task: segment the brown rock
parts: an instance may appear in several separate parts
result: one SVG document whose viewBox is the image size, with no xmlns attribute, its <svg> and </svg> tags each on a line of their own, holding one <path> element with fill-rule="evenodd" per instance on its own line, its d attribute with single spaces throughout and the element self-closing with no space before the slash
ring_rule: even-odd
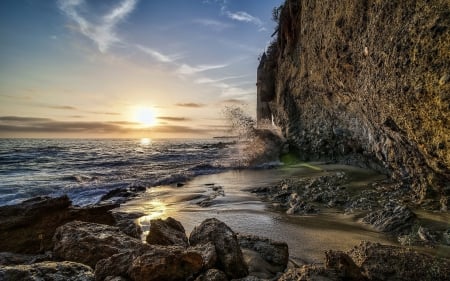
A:
<svg viewBox="0 0 450 281">
<path fill-rule="evenodd" d="M 52 256 L 51 252 L 46 252 L 45 254 L 35 255 L 20 254 L 16 253 L 6 252 L 0 252 L 0 265 L 12 265 L 27 264 L 31 264 L 39 262 L 47 261 L 52 260 Z"/>
<path fill-rule="evenodd" d="M 194 280 L 197 281 L 228 281 L 228 279 L 225 273 L 219 270 L 215 269 L 209 269 L 207 272 L 201 275 Z"/>
<path fill-rule="evenodd" d="M 133 261 L 140 255 L 144 253 L 143 248 L 142 250 L 130 251 L 126 251 L 115 254 L 107 258 L 98 261 L 95 267 L 95 277 L 97 281 L 102 281 L 109 276 L 124 276 L 128 277 L 128 271 Z"/>
<path fill-rule="evenodd" d="M 290 269 L 283 274 L 283 275 L 276 280 L 281 281 L 339 281 L 341 280 L 336 274 L 334 270 L 326 269 L 320 266 L 314 265 L 306 265 L 299 268 Z"/>
<path fill-rule="evenodd" d="M 77 208 L 71 207 L 71 202 L 67 196 L 63 196 L 58 198 L 42 197 L 38 197 L 28 200 L 16 205 L 0 207 L 0 251 L 5 251 L 29 254 L 34 254 L 43 252 L 52 248 L 52 238 L 57 227 L 74 220 L 94 222 L 112 225 L 115 221 L 109 211 L 118 205 L 107 205 L 88 208 Z"/>
<path fill-rule="evenodd" d="M 26 265 L 4 266 L 0 267 L 0 280 L 15 280 L 28 281 L 41 280 L 64 281 L 94 281 L 94 275 L 91 268 L 85 265 L 77 263 L 64 261 L 65 262 L 47 262 L 37 263 L 30 265 Z"/>
<path fill-rule="evenodd" d="M 202 256 L 203 260 L 203 270 L 207 270 L 212 268 L 216 265 L 217 261 L 217 255 L 214 244 L 211 242 L 209 242 L 205 244 L 199 244 L 195 246 L 190 247 L 187 249 L 194 251 L 198 253 Z"/>
<path fill-rule="evenodd" d="M 133 260 L 128 272 L 132 280 L 144 280 L 149 281 L 158 280 L 165 281 L 186 280 L 192 278 L 195 274 L 199 273 L 203 266 L 203 260 L 200 254 L 196 252 L 188 250 L 182 247 L 174 246 L 169 246 L 165 247 L 155 247 Z"/>
<path fill-rule="evenodd" d="M 54 244 L 54 253 L 56 257 L 66 260 L 78 262 L 89 265 L 93 268 L 99 260 L 106 258 L 123 251 L 138 249 L 144 247 L 144 244 L 139 240 L 131 237 L 123 233 L 116 227 L 92 223 L 73 221 L 58 228 L 53 238 Z"/>
<path fill-rule="evenodd" d="M 214 218 L 211 218 L 204 221 L 191 232 L 189 240 L 193 246 L 210 242 L 214 244 L 217 255 L 217 259 L 216 268 L 222 270 L 231 278 L 239 278 L 248 275 L 248 269 L 246 265 L 235 233 L 224 223 Z"/>
<path fill-rule="evenodd" d="M 416 252 L 410 249 L 399 247 L 384 245 L 363 241 L 360 245 L 351 250 L 348 254 L 352 258 L 356 265 L 360 267 L 364 276 L 371 280 L 411 280 L 434 281 L 447 280 L 450 275 L 450 260 L 441 259 L 429 255 Z"/>
<path fill-rule="evenodd" d="M 136 219 L 145 215 L 145 214 L 137 212 L 136 213 L 114 212 L 112 214 L 116 222 L 115 224 L 121 231 L 130 236 L 139 239 L 141 239 L 142 231 L 141 227 L 136 223 Z"/>
<path fill-rule="evenodd" d="M 369 279 L 362 275 L 361 270 L 347 254 L 343 252 L 339 251 L 326 251 L 325 253 L 326 259 L 325 263 L 325 267 L 329 269 L 335 269 L 339 274 L 342 279 L 346 280 L 361 281 L 365 281 Z"/>
<path fill-rule="evenodd" d="M 288 247 L 287 243 L 283 242 L 275 241 L 268 238 L 251 235 L 242 235 L 241 233 L 238 237 L 239 244 L 242 249 L 246 249 L 251 250 L 257 252 L 273 269 L 271 273 L 282 272 L 286 269 L 289 259 L 289 254 Z"/>
<path fill-rule="evenodd" d="M 369 224 L 373 226 L 376 230 L 383 232 L 389 232 L 395 234 L 403 234 L 409 232 L 413 224 L 415 218 L 415 214 L 406 206 L 398 205 L 392 202 L 390 202 L 385 205 L 383 209 L 374 211 L 366 215 L 363 219 L 364 222 Z"/>
<path fill-rule="evenodd" d="M 405 1 L 379 0 L 375 1 L 333 0 L 311 1 L 286 0 L 277 12 L 279 20 L 275 39 L 261 59 L 257 74 L 257 111 L 258 123 L 274 121 L 288 141 L 291 149 L 301 160 L 327 159 L 373 167 L 386 172 L 396 179 L 407 179 L 410 183 L 410 193 L 418 202 L 431 195 L 432 188 L 441 196 L 448 196 L 446 189 L 450 180 L 450 145 L 448 145 L 450 88 L 449 78 L 450 21 L 448 0 L 416 0 L 407 5 Z"/>
<path fill-rule="evenodd" d="M 189 247 L 188 240 L 186 235 L 185 230 L 181 223 L 174 219 L 169 216 L 166 220 L 158 219 L 150 221 L 150 230 L 148 235 L 146 239 L 147 243 L 151 244 L 160 245 L 176 245 L 185 247 Z"/>
</svg>

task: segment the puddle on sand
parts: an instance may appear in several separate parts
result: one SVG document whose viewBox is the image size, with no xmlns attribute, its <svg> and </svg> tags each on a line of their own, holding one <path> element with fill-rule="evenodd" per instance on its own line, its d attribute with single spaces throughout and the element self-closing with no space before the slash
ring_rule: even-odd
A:
<svg viewBox="0 0 450 281">
<path fill-rule="evenodd" d="M 372 230 L 364 225 L 357 222 L 353 216 L 345 215 L 329 209 L 322 209 L 320 214 L 311 216 L 291 216 L 269 210 L 267 202 L 263 202 L 255 195 L 246 191 L 252 188 L 276 184 L 283 178 L 295 176 L 301 177 L 343 171 L 356 180 L 352 183 L 355 188 L 381 178 L 381 176 L 369 171 L 352 167 L 339 165 L 316 165 L 323 170 L 311 169 L 310 167 L 297 165 L 275 169 L 259 170 L 230 171 L 223 173 L 196 177 L 182 187 L 164 186 L 151 188 L 139 198 L 128 202 L 120 207 L 120 211 L 129 212 L 140 212 L 148 214 L 138 220 L 147 235 L 151 219 L 173 217 L 182 223 L 188 234 L 205 219 L 214 217 L 226 223 L 236 232 L 263 236 L 288 243 L 291 258 L 298 261 L 322 263 L 324 259 L 324 251 L 330 249 L 346 251 L 359 244 L 361 240 L 366 240 L 388 244 L 393 244 L 386 236 Z M 211 201 L 211 205 L 207 207 L 201 207 L 197 204 L 210 196 L 213 192 L 213 187 L 223 187 L 224 196 L 219 195 Z"/>
</svg>

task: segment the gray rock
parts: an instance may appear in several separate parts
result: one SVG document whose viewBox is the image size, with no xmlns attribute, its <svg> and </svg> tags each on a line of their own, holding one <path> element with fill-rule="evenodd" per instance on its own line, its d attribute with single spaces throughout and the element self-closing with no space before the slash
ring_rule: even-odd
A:
<svg viewBox="0 0 450 281">
<path fill-rule="evenodd" d="M 145 215 L 146 214 L 140 213 L 133 213 L 117 212 L 113 212 L 112 214 L 116 221 L 115 226 L 117 226 L 121 231 L 130 236 L 139 239 L 141 239 L 142 231 L 141 227 L 136 223 L 136 219 Z"/>
<path fill-rule="evenodd" d="M 0 267 L 0 280 L 11 280 L 32 281 L 41 280 L 64 281 L 94 281 L 94 275 L 91 268 L 82 264 L 65 261 L 63 262 L 45 262 L 28 265 L 24 265 L 4 266 Z"/>
<path fill-rule="evenodd" d="M 0 252 L 0 265 L 12 265 L 27 264 L 31 264 L 39 262 L 47 261 L 52 260 L 52 253 L 50 252 L 46 252 L 45 254 L 37 255 L 30 255 L 22 254 L 7 252 Z"/>
<path fill-rule="evenodd" d="M 203 244 L 197 244 L 199 245 L 189 247 L 188 249 L 194 251 L 198 253 L 202 256 L 203 260 L 203 270 L 207 270 L 212 268 L 216 265 L 217 261 L 217 255 L 216 251 L 215 246 L 212 242 L 208 242 Z"/>
<path fill-rule="evenodd" d="M 417 280 L 442 281 L 447 280 L 450 275 L 450 261 L 425 254 L 416 252 L 410 249 L 400 247 L 384 245 L 364 241 L 359 245 L 352 249 L 348 254 L 369 280 Z"/>
<path fill-rule="evenodd" d="M 158 219 L 150 221 L 150 230 L 148 235 L 146 239 L 147 243 L 151 244 L 160 245 L 176 245 L 186 247 L 188 247 L 188 239 L 186 235 L 185 230 L 181 223 L 174 219 L 169 216 L 166 220 Z"/>
<path fill-rule="evenodd" d="M 278 272 L 283 272 L 286 268 L 289 260 L 289 256 L 288 245 L 284 242 L 275 241 L 268 238 L 250 235 L 243 235 L 239 234 L 238 239 L 240 247 L 244 250 L 246 249 L 254 251 L 258 253 L 264 261 L 266 261 L 270 266 L 272 275 Z"/>
<path fill-rule="evenodd" d="M 341 280 L 337 275 L 335 271 L 331 269 L 326 269 L 323 267 L 315 265 L 306 265 L 299 268 L 295 268 L 287 270 L 284 274 L 277 279 L 279 281 L 336 281 Z"/>
<path fill-rule="evenodd" d="M 214 244 L 217 255 L 217 260 L 216 267 L 226 273 L 229 278 L 239 278 L 248 275 L 248 269 L 244 261 L 241 249 L 240 249 L 236 234 L 224 223 L 214 218 L 212 218 L 204 221 L 191 232 L 189 240 L 192 246 L 203 244 L 210 242 Z"/>
<path fill-rule="evenodd" d="M 215 269 L 209 269 L 207 272 L 201 275 L 194 280 L 197 281 L 228 281 L 228 279 L 225 273 L 219 270 Z"/>
<path fill-rule="evenodd" d="M 371 225 L 377 230 L 383 232 L 388 232 L 396 234 L 403 234 L 411 230 L 414 220 L 416 216 L 408 207 L 399 205 L 393 202 L 390 202 L 385 205 L 383 209 L 372 212 L 368 214 L 363 218 L 363 222 L 367 223 Z"/>
<path fill-rule="evenodd" d="M 141 248 L 144 244 L 139 240 L 131 237 L 123 233 L 116 227 L 92 223 L 73 221 L 58 228 L 53 238 L 54 244 L 54 253 L 56 257 L 66 260 L 78 262 L 89 265 L 93 268 L 99 260 L 106 258 L 123 251 L 131 250 Z"/>
</svg>

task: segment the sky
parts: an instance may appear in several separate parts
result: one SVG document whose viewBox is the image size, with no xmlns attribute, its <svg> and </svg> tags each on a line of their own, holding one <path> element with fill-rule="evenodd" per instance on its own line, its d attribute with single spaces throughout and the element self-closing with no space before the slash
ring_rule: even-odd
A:
<svg viewBox="0 0 450 281">
<path fill-rule="evenodd" d="M 227 123 L 222 112 L 226 106 L 240 105 L 254 117 L 256 109 L 256 73 L 258 58 L 270 41 L 276 24 L 271 19 L 272 8 L 281 4 L 281 0 L 2 0 L 0 11 L 0 138 L 25 137 L 51 138 L 55 137 L 86 138 L 201 138 L 226 135 Z"/>
</svg>

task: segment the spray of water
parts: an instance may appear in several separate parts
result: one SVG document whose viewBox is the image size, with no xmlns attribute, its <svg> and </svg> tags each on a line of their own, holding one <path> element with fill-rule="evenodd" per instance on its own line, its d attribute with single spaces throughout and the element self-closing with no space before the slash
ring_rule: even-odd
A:
<svg viewBox="0 0 450 281">
<path fill-rule="evenodd" d="M 242 167 L 252 167 L 264 165 L 270 163 L 278 162 L 280 153 L 284 143 L 284 140 L 278 130 L 273 126 L 264 126 L 264 128 L 256 128 L 256 122 L 254 118 L 240 106 L 233 105 L 224 108 L 223 113 L 230 126 L 232 134 L 236 135 L 238 138 L 237 153 L 239 154 L 237 166 Z"/>
</svg>

